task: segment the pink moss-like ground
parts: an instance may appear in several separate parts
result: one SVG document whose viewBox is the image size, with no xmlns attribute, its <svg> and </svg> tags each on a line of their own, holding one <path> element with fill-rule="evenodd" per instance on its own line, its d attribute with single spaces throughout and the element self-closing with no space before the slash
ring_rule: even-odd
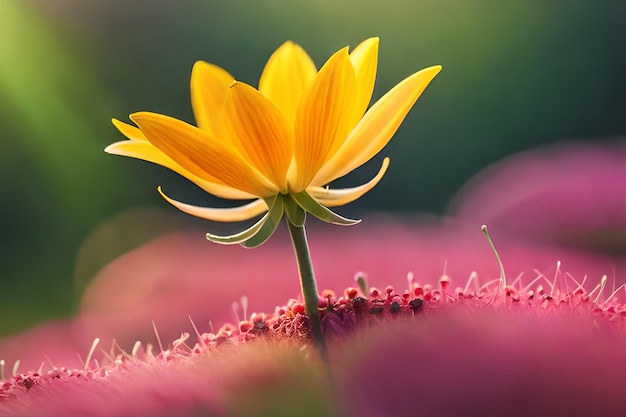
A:
<svg viewBox="0 0 626 417">
<path fill-rule="evenodd" d="M 352 287 L 338 295 L 326 290 L 320 299 L 320 313 L 330 349 L 330 362 L 327 369 L 310 344 L 308 321 L 301 303 L 294 299 L 269 314 L 252 314 L 237 324 L 226 324 L 216 330 L 192 337 L 185 334 L 166 347 L 142 346 L 126 353 L 117 347 L 79 371 L 45 365 L 41 371 L 16 374 L 0 384 L 0 415 L 5 416 L 243 416 L 284 415 L 315 416 L 416 416 L 509 415 L 621 416 L 626 408 L 623 353 L 626 346 L 624 324 L 626 309 L 606 286 L 577 283 L 571 277 L 556 275 L 554 280 L 543 277 L 524 285 L 519 279 L 502 288 L 498 279 L 480 287 L 474 279 L 462 288 L 453 288 L 446 276 L 435 286 L 407 282 L 406 290 L 370 288 L 367 295 Z"/>
<path fill-rule="evenodd" d="M 85 290 L 79 314 L 70 321 L 46 323 L 12 338 L 0 341 L 0 358 L 12 363 L 19 358 L 22 363 L 21 369 L 37 369 L 43 362 L 80 368 L 77 351 L 84 357 L 95 337 L 101 338 L 103 347 L 111 345 L 113 339 L 126 350 L 130 350 L 137 339 L 156 344 L 151 326 L 154 320 L 163 341 L 176 339 L 182 331 L 192 332 L 189 316 L 203 329 L 207 329 L 210 321 L 218 328 L 221 323 L 237 321 L 231 305 L 247 295 L 250 311 L 272 312 L 276 307 L 300 292 L 292 246 L 282 229 L 266 244 L 254 250 L 213 245 L 205 241 L 203 229 L 165 235 L 123 255 L 104 267 Z M 336 229 L 311 220 L 309 237 L 319 288 L 331 288 L 337 291 L 355 285 L 353 277 L 356 272 L 365 271 L 372 285 L 392 285 L 398 289 L 407 287 L 406 276 L 411 271 L 419 282 L 436 286 L 443 272 L 452 277 L 451 287 L 464 286 L 474 272 L 482 282 L 498 276 L 498 264 L 479 227 L 466 227 L 456 222 L 370 217 L 356 227 Z M 492 232 L 511 280 L 521 274 L 524 282 L 529 282 L 540 273 L 552 277 L 558 261 L 562 261 L 561 275 L 570 274 L 581 281 L 586 274 L 589 282 L 598 282 L 605 273 L 609 277 L 608 288 L 620 286 L 626 276 L 626 262 L 601 255 L 537 244 L 528 245 L 499 235 L 497 230 Z"/>
</svg>

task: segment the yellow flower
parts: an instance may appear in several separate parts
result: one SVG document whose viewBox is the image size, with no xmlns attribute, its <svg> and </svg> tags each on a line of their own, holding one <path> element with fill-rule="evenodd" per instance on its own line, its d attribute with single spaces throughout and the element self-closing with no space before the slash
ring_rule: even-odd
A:
<svg viewBox="0 0 626 417">
<path fill-rule="evenodd" d="M 214 221 L 243 221 L 267 212 L 256 224 L 244 232 L 225 237 L 208 234 L 209 239 L 222 243 L 243 243 L 247 246 L 256 246 L 270 237 L 285 212 L 292 223 L 303 225 L 306 211 L 325 221 L 341 224 L 353 224 L 357 222 L 337 215 L 327 208 L 346 204 L 359 198 L 378 183 L 388 167 L 389 159 L 385 158 L 377 175 L 364 185 L 346 189 L 331 190 L 325 185 L 366 163 L 387 144 L 421 93 L 440 70 L 440 66 L 429 67 L 404 79 L 367 110 L 372 95 L 377 67 L 378 38 L 369 38 L 349 53 L 347 47 L 333 54 L 318 72 L 306 51 L 292 42 L 286 42 L 272 54 L 260 78 L 258 89 L 236 80 L 225 70 L 205 62 L 196 62 L 191 73 L 191 99 L 197 127 L 168 116 L 147 112 L 134 113 L 130 117 L 137 127 L 113 119 L 113 124 L 129 139 L 109 145 L 105 152 L 146 160 L 166 167 L 185 177 L 209 193 L 223 198 L 254 201 L 236 208 L 210 208 L 193 206 L 172 199 L 159 190 L 165 199 L 183 212 Z"/>
</svg>

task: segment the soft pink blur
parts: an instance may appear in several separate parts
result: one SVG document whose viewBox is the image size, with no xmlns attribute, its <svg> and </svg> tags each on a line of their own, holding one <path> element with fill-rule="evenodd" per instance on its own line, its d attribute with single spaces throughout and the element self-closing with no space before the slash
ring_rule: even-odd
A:
<svg viewBox="0 0 626 417">
<path fill-rule="evenodd" d="M 582 247 L 619 255 L 626 257 L 626 142 L 596 144 L 571 142 L 521 153 L 503 160 L 485 169 L 463 188 L 452 204 L 451 213 L 469 223 L 486 223 L 493 230 L 512 237 Z"/>
<path fill-rule="evenodd" d="M 151 356 L 146 360 L 133 357 L 87 374 L 74 373 L 70 376 L 61 371 L 61 377 L 43 377 L 27 389 L 23 387 L 13 389 L 7 396 L 0 396 L 0 415 L 7 417 L 175 417 L 239 415 L 258 416 L 295 415 L 263 411 L 263 396 L 270 398 L 274 410 L 285 409 L 286 404 L 292 412 L 300 409 L 305 411 L 299 415 L 330 415 L 324 411 L 305 414 L 314 410 L 327 410 L 329 404 L 327 389 L 321 380 L 324 369 L 319 362 L 305 358 L 296 345 L 285 343 L 266 343 L 258 341 L 249 345 L 240 345 L 206 354 L 190 356 L 176 350 L 168 351 L 170 355 Z"/>
<path fill-rule="evenodd" d="M 577 317 L 569 311 L 515 311 L 484 309 L 478 310 L 460 307 L 428 317 L 419 317 L 409 323 L 386 324 L 384 328 L 368 329 L 351 338 L 339 353 L 344 402 L 354 416 L 365 417 L 425 415 L 430 416 L 589 416 L 616 417 L 623 416 L 626 409 L 626 389 L 624 352 L 626 343 L 623 330 L 600 328 L 588 318 Z"/>
</svg>

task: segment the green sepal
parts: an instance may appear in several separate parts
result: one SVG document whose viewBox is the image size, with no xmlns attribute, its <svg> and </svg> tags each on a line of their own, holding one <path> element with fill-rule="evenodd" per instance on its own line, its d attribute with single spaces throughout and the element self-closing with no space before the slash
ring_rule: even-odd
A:
<svg viewBox="0 0 626 417">
<path fill-rule="evenodd" d="M 266 201 L 270 209 L 267 215 L 267 219 L 257 233 L 254 234 L 246 240 L 241 243 L 242 246 L 248 248 L 253 248 L 259 246 L 267 241 L 273 234 L 276 230 L 283 216 L 285 210 L 284 205 L 284 197 L 281 195 L 277 195 L 273 198 L 273 202 L 268 199 Z"/>
<path fill-rule="evenodd" d="M 353 225 L 358 223 L 362 220 L 354 220 L 340 216 L 318 202 L 305 191 L 295 194 L 290 194 L 294 201 L 302 208 L 320 220 L 330 223 L 340 225 Z"/>
<path fill-rule="evenodd" d="M 285 211 L 289 222 L 297 227 L 303 227 L 305 223 L 306 219 L 306 211 L 301 207 L 294 200 L 290 195 L 284 196 L 284 201 Z"/>
<path fill-rule="evenodd" d="M 269 211 L 256 223 L 249 228 L 241 232 L 232 235 L 224 236 L 217 235 L 209 233 L 206 234 L 206 238 L 212 242 L 226 245 L 237 244 L 242 242 L 257 234 L 269 217 Z"/>
<path fill-rule="evenodd" d="M 222 236 L 209 233 L 206 234 L 206 238 L 212 242 L 226 245 L 239 244 L 251 238 L 261 231 L 266 222 L 270 219 L 272 210 L 275 205 L 278 198 L 278 195 L 266 200 L 266 202 L 270 208 L 268 212 L 257 222 L 249 228 L 241 232 L 232 235 Z"/>
</svg>

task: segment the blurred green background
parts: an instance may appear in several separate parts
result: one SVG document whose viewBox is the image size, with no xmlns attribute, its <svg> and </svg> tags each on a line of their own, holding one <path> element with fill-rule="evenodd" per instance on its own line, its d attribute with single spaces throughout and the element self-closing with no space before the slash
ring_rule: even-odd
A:
<svg viewBox="0 0 626 417">
<path fill-rule="evenodd" d="M 157 196 L 156 185 L 163 185 L 174 198 L 197 204 L 222 204 L 161 167 L 103 153 L 103 147 L 122 138 L 109 122 L 112 116 L 125 120 L 128 114 L 141 110 L 157 111 L 192 122 L 188 88 L 191 65 L 199 59 L 223 66 L 239 79 L 255 85 L 265 62 L 274 49 L 288 38 L 301 44 L 320 66 L 332 52 L 346 45 L 354 46 L 369 36 L 380 36 L 380 58 L 375 99 L 409 74 L 429 65 L 442 64 L 445 70 L 431 84 L 383 154 L 391 156 L 392 166 L 379 186 L 360 201 L 339 211 L 353 216 L 365 210 L 442 213 L 448 200 L 471 175 L 490 163 L 515 152 L 549 142 L 570 138 L 613 140 L 626 132 L 626 2 L 619 0 L 599 2 L 591 0 L 514 1 L 466 0 L 344 0 L 288 1 L 284 0 L 180 1 L 152 0 L 0 0 L 0 188 L 2 192 L 0 266 L 0 336 L 44 319 L 70 315 L 76 309 L 75 259 L 83 241 L 103 220 L 132 207 L 155 206 L 183 218 Z M 375 161 L 338 182 L 340 186 L 359 184 L 372 175 L 379 167 Z M 134 232 L 115 248 L 108 248 L 101 261 L 143 240 L 145 233 Z M 145 220 L 145 229 L 164 227 Z"/>
</svg>

